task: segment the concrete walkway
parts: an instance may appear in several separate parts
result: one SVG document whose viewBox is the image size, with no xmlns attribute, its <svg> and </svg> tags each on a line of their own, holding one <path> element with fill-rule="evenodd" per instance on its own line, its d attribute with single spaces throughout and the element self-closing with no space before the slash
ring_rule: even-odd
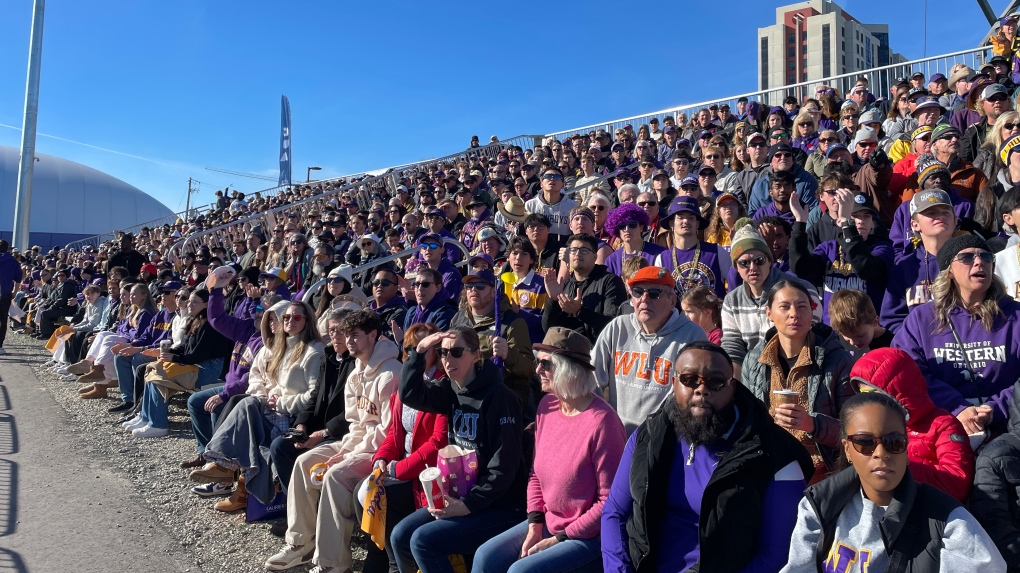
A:
<svg viewBox="0 0 1020 573">
<path fill-rule="evenodd" d="M 20 340 L 9 334 L 6 346 L 9 354 L 0 358 L 0 573 L 19 572 L 55 573 L 64 571 L 87 572 L 117 572 L 140 571 L 152 573 L 198 571 L 192 558 L 172 540 L 149 509 L 145 508 L 129 481 L 104 468 L 103 460 L 91 458 L 89 452 L 76 447 L 72 429 L 65 422 L 65 413 L 26 362 L 18 357 Z"/>
</svg>

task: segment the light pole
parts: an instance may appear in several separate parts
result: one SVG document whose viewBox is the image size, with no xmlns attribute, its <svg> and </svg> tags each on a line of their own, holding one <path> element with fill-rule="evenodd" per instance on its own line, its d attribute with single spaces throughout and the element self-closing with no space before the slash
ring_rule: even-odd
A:
<svg viewBox="0 0 1020 573">
<path fill-rule="evenodd" d="M 12 232 L 13 246 L 25 252 L 29 248 L 30 228 L 30 213 L 35 152 L 35 146 L 41 64 L 42 41 L 45 0 L 35 0 L 30 41 L 30 48 L 19 169 Z"/>
<path fill-rule="evenodd" d="M 321 170 L 321 167 L 312 166 L 307 168 L 306 175 L 306 183 L 311 181 L 310 180 L 310 171 L 314 170 L 317 171 Z"/>
</svg>

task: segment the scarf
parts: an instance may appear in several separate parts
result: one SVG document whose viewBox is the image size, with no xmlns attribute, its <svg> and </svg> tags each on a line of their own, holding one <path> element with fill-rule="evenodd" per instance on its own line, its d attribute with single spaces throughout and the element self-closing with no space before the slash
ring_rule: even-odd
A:
<svg viewBox="0 0 1020 573">
<path fill-rule="evenodd" d="M 813 332 L 808 334 L 805 343 L 796 359 L 789 365 L 789 373 L 784 380 L 779 354 L 781 350 L 778 334 L 774 336 L 765 344 L 758 362 L 769 367 L 770 381 L 768 402 L 770 414 L 775 416 L 775 407 L 783 403 L 774 392 L 778 390 L 792 390 L 800 393 L 800 405 L 810 412 L 810 407 L 808 403 L 808 376 L 813 363 L 812 352 L 815 336 Z M 813 439 L 807 436 L 807 432 L 800 430 L 787 430 L 803 444 L 808 451 L 816 468 L 821 471 L 816 471 L 815 476 L 825 477 L 827 474 L 824 462 Z"/>
</svg>

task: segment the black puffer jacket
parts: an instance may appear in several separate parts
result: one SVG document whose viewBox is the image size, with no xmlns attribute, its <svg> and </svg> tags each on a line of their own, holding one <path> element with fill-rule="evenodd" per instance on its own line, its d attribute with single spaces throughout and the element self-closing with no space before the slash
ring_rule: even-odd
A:
<svg viewBox="0 0 1020 573">
<path fill-rule="evenodd" d="M 981 449 L 977 458 L 975 478 L 970 500 L 970 510 L 989 534 L 1007 563 L 1010 572 L 1020 572 L 1020 402 L 1020 381 L 1014 387 L 1009 416 L 1009 431 L 998 437 Z"/>
</svg>

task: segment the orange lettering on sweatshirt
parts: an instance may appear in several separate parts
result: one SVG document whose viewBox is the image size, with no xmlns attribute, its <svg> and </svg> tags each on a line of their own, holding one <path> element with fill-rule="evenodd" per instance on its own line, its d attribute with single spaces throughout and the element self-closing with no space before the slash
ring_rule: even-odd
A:
<svg viewBox="0 0 1020 573">
<path fill-rule="evenodd" d="M 671 369 L 672 365 L 671 361 L 658 357 L 655 362 L 654 376 L 654 380 L 657 384 L 664 385 L 669 385 L 671 382 Z"/>
<path fill-rule="evenodd" d="M 615 351 L 615 374 L 618 376 L 629 376 L 634 367 L 641 357 L 640 353 L 634 353 L 627 351 Z"/>
</svg>

